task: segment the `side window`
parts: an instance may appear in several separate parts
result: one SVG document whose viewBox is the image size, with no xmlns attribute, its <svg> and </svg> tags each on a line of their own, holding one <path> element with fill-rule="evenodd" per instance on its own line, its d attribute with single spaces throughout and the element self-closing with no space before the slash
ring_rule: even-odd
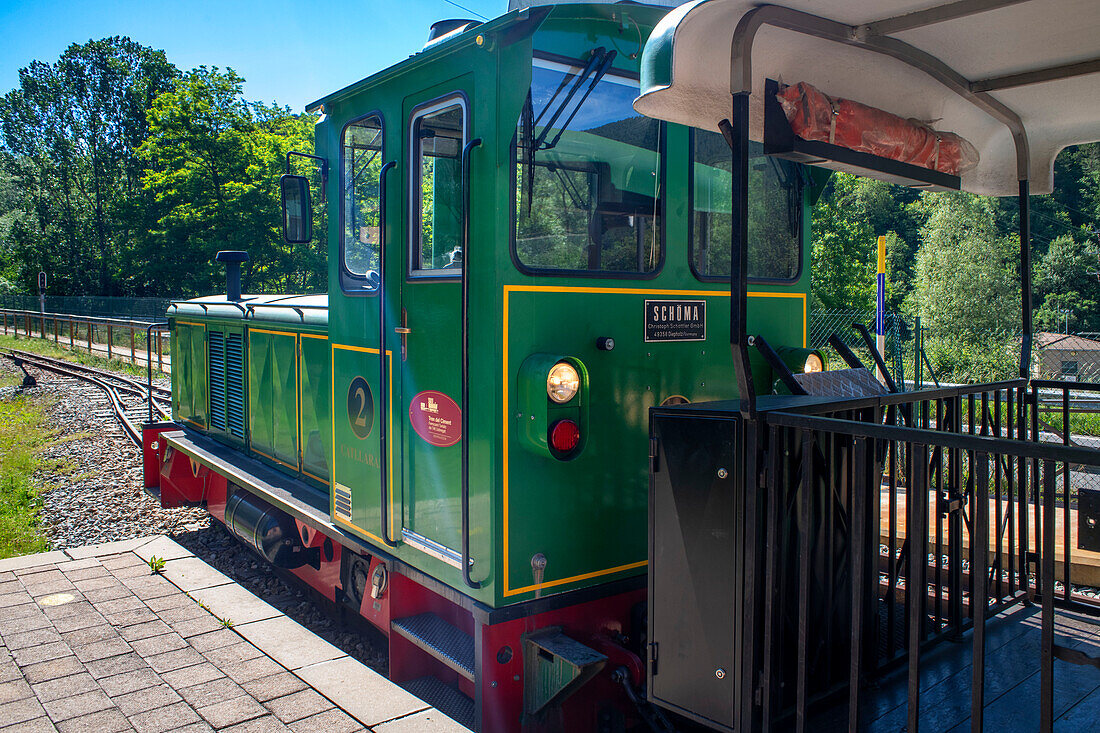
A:
<svg viewBox="0 0 1100 733">
<path fill-rule="evenodd" d="M 802 239 L 802 170 L 796 163 L 764 155 L 761 143 L 749 141 L 749 168 L 748 277 L 752 279 L 790 281 L 798 279 L 801 269 Z M 732 194 L 731 157 L 729 146 L 720 134 L 695 128 L 692 137 L 692 266 L 698 278 L 704 280 L 727 280 L 730 274 L 731 198 Z"/>
<path fill-rule="evenodd" d="M 455 276 L 460 275 L 463 261 L 462 242 L 462 202 L 461 153 L 465 141 L 464 107 L 459 100 L 444 101 L 416 114 L 411 125 L 414 163 L 411 184 L 412 208 L 410 274 L 424 276 Z"/>
<path fill-rule="evenodd" d="M 343 231 L 342 236 L 342 263 L 345 277 L 361 288 L 373 290 L 378 286 L 377 272 L 381 248 L 380 173 L 382 165 L 382 120 L 376 115 L 350 123 L 344 129 L 342 143 L 342 166 L 341 170 Z"/>
<path fill-rule="evenodd" d="M 654 276 L 662 264 L 659 151 L 661 136 L 659 121 L 639 115 L 631 106 L 638 92 L 638 81 L 603 71 L 615 57 L 595 54 L 587 64 L 568 65 L 535 58 L 531 88 L 517 127 L 513 210 L 515 218 L 514 243 L 516 259 L 524 270 L 549 274 L 615 275 L 641 277 Z"/>
</svg>

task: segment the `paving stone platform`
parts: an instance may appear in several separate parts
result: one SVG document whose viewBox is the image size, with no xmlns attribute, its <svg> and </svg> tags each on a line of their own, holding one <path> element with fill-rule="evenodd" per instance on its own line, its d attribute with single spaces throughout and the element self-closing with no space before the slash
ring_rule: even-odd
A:
<svg viewBox="0 0 1100 733">
<path fill-rule="evenodd" d="M 348 733 L 367 730 L 383 733 L 457 733 L 467 729 L 305 629 L 166 537 L 152 537 L 0 560 L 0 728 L 4 731 L 114 732 L 225 731 L 235 733 L 279 731 Z M 147 560 L 153 556 L 166 560 L 162 574 L 152 574 Z"/>
</svg>

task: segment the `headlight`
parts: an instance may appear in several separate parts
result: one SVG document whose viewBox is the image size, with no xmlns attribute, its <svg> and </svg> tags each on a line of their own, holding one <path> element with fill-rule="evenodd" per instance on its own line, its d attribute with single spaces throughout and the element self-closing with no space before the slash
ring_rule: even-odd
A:
<svg viewBox="0 0 1100 733">
<path fill-rule="evenodd" d="M 576 369 L 570 364 L 566 362 L 558 362 L 550 370 L 547 377 L 546 385 L 549 398 L 556 403 L 563 404 L 568 402 L 577 394 L 580 384 L 580 378 Z"/>
<path fill-rule="evenodd" d="M 824 366 L 822 358 L 817 353 L 811 353 L 806 359 L 803 369 L 804 373 L 809 373 L 820 372 L 824 370 Z"/>
</svg>

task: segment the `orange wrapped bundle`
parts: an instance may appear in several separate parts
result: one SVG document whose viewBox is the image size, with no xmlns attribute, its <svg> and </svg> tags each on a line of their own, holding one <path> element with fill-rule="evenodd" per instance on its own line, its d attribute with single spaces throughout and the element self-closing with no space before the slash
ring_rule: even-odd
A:
<svg viewBox="0 0 1100 733">
<path fill-rule="evenodd" d="M 847 99 L 829 97 L 810 84 L 802 82 L 782 89 L 777 96 L 795 135 L 803 139 L 830 143 L 854 150 L 958 176 L 974 168 L 979 160 L 979 153 L 968 141 L 953 133 L 937 131 L 924 122 L 908 119 Z"/>
</svg>

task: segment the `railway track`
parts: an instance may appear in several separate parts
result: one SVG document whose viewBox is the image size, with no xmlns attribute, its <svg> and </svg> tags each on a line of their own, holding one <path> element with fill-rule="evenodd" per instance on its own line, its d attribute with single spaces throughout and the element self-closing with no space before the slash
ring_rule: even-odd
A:
<svg viewBox="0 0 1100 733">
<path fill-rule="evenodd" d="M 140 423 L 150 417 L 167 419 L 170 414 L 170 391 L 162 387 L 148 384 L 105 370 L 18 350 L 8 350 L 3 354 L 18 366 L 29 366 L 85 381 L 98 387 L 106 394 L 113 413 L 126 435 L 137 445 L 141 444 Z"/>
</svg>

